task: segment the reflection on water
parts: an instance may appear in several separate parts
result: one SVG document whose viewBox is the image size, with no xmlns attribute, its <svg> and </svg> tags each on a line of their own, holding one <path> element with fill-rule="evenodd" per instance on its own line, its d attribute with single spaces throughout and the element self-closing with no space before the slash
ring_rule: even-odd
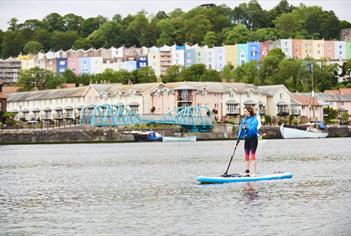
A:
<svg viewBox="0 0 351 236">
<path fill-rule="evenodd" d="M 258 161 L 258 174 L 268 174 L 277 171 L 291 171 L 294 175 L 293 179 L 286 180 L 210 185 L 200 185 L 195 182 L 196 175 L 220 176 L 226 168 L 235 143 L 230 141 L 185 143 L 142 143 L 51 145 L 24 145 L 0 146 L 0 235 L 138 235 L 321 235 L 349 235 L 351 222 L 351 151 L 350 147 L 351 139 L 342 138 L 314 140 L 269 140 L 259 144 L 257 155 Z M 229 171 L 241 173 L 244 167 L 242 142 L 240 143 Z"/>
</svg>

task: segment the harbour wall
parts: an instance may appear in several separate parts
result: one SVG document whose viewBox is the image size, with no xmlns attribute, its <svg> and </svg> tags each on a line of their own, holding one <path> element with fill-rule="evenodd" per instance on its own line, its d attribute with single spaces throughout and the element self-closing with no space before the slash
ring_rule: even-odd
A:
<svg viewBox="0 0 351 236">
<path fill-rule="evenodd" d="M 19 144 L 60 143 L 96 143 L 100 142 L 104 143 L 113 142 L 135 142 L 134 135 L 124 128 L 105 128 L 87 127 L 77 126 L 79 127 L 57 129 L 19 130 L 6 130 L 0 131 L 0 144 Z M 197 140 L 228 140 L 237 138 L 238 126 L 227 124 L 214 125 L 212 132 L 186 132 L 178 127 L 167 129 L 153 129 L 154 131 L 159 132 L 167 136 L 175 136 L 179 137 L 184 136 L 197 136 Z M 351 128 L 347 126 L 336 126 L 332 127 L 328 127 L 328 137 L 351 137 Z M 278 139 L 282 138 L 279 127 L 275 126 L 265 126 L 260 129 L 261 134 L 265 134 L 264 139 Z"/>
</svg>

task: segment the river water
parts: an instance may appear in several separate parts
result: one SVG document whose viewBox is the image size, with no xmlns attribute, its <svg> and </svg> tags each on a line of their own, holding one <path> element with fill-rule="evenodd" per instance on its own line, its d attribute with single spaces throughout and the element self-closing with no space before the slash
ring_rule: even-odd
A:
<svg viewBox="0 0 351 236">
<path fill-rule="evenodd" d="M 329 139 L 285 140 L 265 140 L 259 143 L 257 154 L 258 162 L 258 174 L 269 174 L 276 171 L 291 171 L 294 175 L 293 179 L 248 183 L 237 183 L 217 185 L 200 185 L 194 180 L 197 175 L 217 176 L 224 173 L 234 146 L 234 141 L 219 141 L 188 143 L 136 143 L 90 144 L 30 145 L 0 146 L 0 235 L 241 235 L 351 235 L 351 138 L 327 138 Z M 240 143 L 231 167 L 231 172 L 240 172 L 244 171 L 243 154 L 243 143 Z"/>
</svg>

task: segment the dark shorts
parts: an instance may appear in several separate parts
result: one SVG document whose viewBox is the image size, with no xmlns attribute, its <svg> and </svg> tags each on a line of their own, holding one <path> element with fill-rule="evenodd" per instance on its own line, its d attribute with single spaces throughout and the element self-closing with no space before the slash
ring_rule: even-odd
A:
<svg viewBox="0 0 351 236">
<path fill-rule="evenodd" d="M 255 154 L 256 152 L 257 147 L 258 143 L 258 139 L 257 136 L 253 136 L 255 137 L 247 138 L 245 140 L 245 144 L 244 146 L 245 154 Z"/>
</svg>

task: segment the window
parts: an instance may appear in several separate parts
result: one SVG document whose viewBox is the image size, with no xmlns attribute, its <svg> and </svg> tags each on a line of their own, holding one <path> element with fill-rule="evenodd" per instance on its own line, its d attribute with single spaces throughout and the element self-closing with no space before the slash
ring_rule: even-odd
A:
<svg viewBox="0 0 351 236">
<path fill-rule="evenodd" d="M 138 112 L 138 107 L 140 106 L 134 105 L 132 106 L 130 106 L 131 111 Z M 160 108 L 157 109 L 160 111 Z"/>
<path fill-rule="evenodd" d="M 284 94 L 280 93 L 280 99 L 283 99 L 283 95 Z"/>
</svg>

